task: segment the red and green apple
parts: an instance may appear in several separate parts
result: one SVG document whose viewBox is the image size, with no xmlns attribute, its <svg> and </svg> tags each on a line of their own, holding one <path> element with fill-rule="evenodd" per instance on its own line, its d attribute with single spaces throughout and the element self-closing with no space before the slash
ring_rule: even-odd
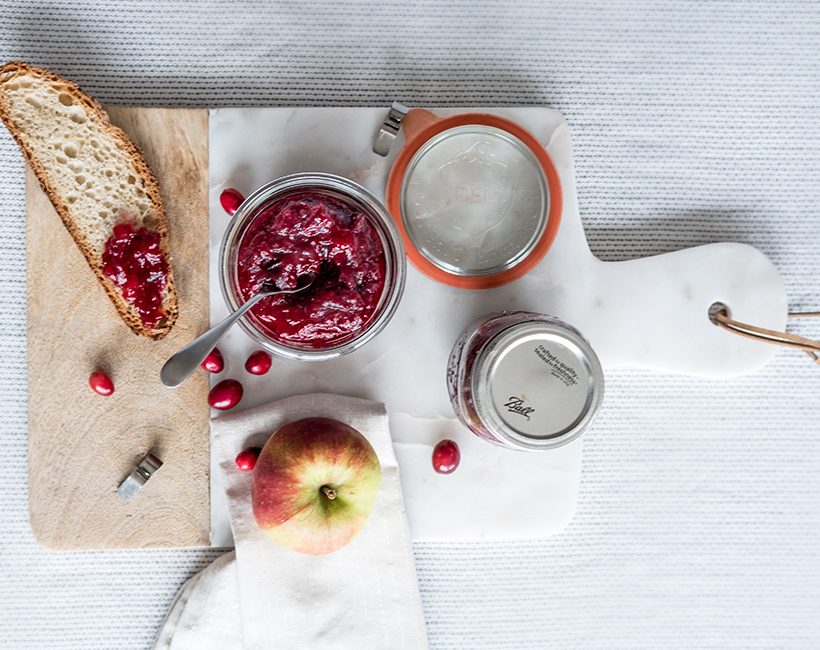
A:
<svg viewBox="0 0 820 650">
<path fill-rule="evenodd" d="M 372 510 L 381 480 L 381 469 L 376 453 L 366 438 L 355 429 L 337 420 L 316 417 L 303 419 L 285 424 L 272 435 L 262 449 L 253 471 L 252 502 L 254 516 L 258 525 L 272 540 L 289 549 L 311 555 L 330 553 L 349 543 L 362 529 Z"/>
</svg>

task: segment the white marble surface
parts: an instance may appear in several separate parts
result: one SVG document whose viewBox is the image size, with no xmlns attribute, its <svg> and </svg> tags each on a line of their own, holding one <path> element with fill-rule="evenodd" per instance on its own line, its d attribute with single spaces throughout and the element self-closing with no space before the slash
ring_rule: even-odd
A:
<svg viewBox="0 0 820 650">
<path fill-rule="evenodd" d="M 546 145 L 561 176 L 564 206 L 560 229 L 550 252 L 531 273 L 516 282 L 489 291 L 465 291 L 438 284 L 410 267 L 401 305 L 390 324 L 374 341 L 349 356 L 323 363 L 276 359 L 270 375 L 259 379 L 246 374 L 241 365 L 256 345 L 237 327 L 219 345 L 227 361 L 225 375 L 241 379 L 247 391 L 240 408 L 289 395 L 313 392 L 337 392 L 387 403 L 414 539 L 460 539 L 544 536 L 560 531 L 572 518 L 580 473 L 581 444 L 534 456 L 487 447 L 454 422 L 444 382 L 448 354 L 461 329 L 479 316 L 506 309 L 523 309 L 556 315 L 579 328 L 593 344 L 605 368 L 628 366 L 716 377 L 748 373 L 767 363 L 775 349 L 722 332 L 707 319 L 708 307 L 717 300 L 727 303 L 738 318 L 776 328 L 785 324 L 786 301 L 782 280 L 773 265 L 753 247 L 737 244 L 713 244 L 634 261 L 602 262 L 591 254 L 578 210 L 569 127 L 558 111 L 543 107 L 485 109 L 517 121 Z M 230 186 L 246 194 L 281 175 L 304 171 L 331 172 L 356 180 L 382 199 L 388 171 L 401 143 L 400 137 L 387 159 L 371 153 L 372 139 L 386 113 L 386 108 L 256 108 L 212 110 L 210 116 L 211 318 L 214 323 L 228 314 L 219 288 L 218 261 L 220 240 L 229 219 L 220 206 L 219 194 Z M 452 476 L 435 478 L 430 468 L 430 452 L 437 439 L 454 436 L 465 449 L 463 465 Z M 230 543 L 217 471 L 213 473 L 212 541 L 216 546 Z M 460 110 L 438 109 L 442 115 Z"/>
</svg>

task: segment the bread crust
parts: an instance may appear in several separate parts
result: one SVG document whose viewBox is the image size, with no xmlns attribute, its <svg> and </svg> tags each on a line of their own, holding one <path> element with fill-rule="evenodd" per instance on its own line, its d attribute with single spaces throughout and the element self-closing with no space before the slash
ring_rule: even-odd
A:
<svg viewBox="0 0 820 650">
<path fill-rule="evenodd" d="M 0 117 L 20 148 L 25 158 L 87 262 L 111 300 L 120 316 L 134 333 L 157 340 L 167 336 L 178 316 L 178 298 L 173 276 L 166 215 L 157 180 L 139 149 L 126 135 L 123 131 L 111 123 L 107 114 L 100 104 L 81 90 L 78 85 L 51 72 L 15 60 L 0 67 Z M 36 78 L 58 85 L 59 91 L 69 93 L 73 99 L 82 105 L 90 118 L 122 147 L 144 182 L 146 193 L 155 208 L 152 215 L 146 219 L 145 225 L 160 236 L 160 247 L 168 265 L 168 281 L 163 297 L 163 310 L 165 317 L 156 328 L 150 329 L 145 327 L 137 312 L 123 297 L 118 288 L 103 272 L 102 260 L 95 252 L 72 217 L 70 209 L 50 184 L 44 168 L 27 145 L 15 121 L 13 113 L 4 91 L 6 84 L 23 75 Z"/>
</svg>

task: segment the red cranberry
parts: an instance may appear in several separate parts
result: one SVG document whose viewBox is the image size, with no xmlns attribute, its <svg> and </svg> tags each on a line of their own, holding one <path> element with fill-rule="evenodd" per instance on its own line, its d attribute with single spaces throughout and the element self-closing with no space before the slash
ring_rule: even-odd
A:
<svg viewBox="0 0 820 650">
<path fill-rule="evenodd" d="M 220 410 L 227 410 L 232 408 L 238 404 L 243 395 L 243 387 L 239 381 L 232 379 L 225 379 L 216 384 L 209 392 L 208 400 L 210 407 Z"/>
<path fill-rule="evenodd" d="M 89 385 L 93 391 L 102 396 L 109 396 L 114 393 L 115 388 L 113 382 L 108 375 L 108 374 L 100 370 L 98 370 L 91 373 L 88 381 Z"/>
<path fill-rule="evenodd" d="M 218 348 L 214 348 L 208 355 L 200 366 L 210 373 L 220 373 L 224 368 L 224 361 L 220 351 Z"/>
<path fill-rule="evenodd" d="M 229 216 L 233 216 L 241 204 L 244 200 L 244 196 L 234 188 L 227 188 L 220 194 L 220 202 L 224 210 Z"/>
<path fill-rule="evenodd" d="M 460 452 L 457 443 L 452 440 L 446 439 L 441 441 L 434 447 L 432 458 L 433 467 L 436 472 L 443 474 L 450 474 L 456 470 L 460 461 Z"/>
<path fill-rule="evenodd" d="M 245 363 L 245 367 L 248 373 L 255 375 L 264 375 L 270 370 L 272 363 L 270 355 L 263 350 L 257 350 L 250 355 Z"/>
<path fill-rule="evenodd" d="M 240 452 L 235 459 L 235 463 L 238 469 L 243 472 L 252 471 L 255 466 L 261 450 L 259 447 L 251 447 Z"/>
</svg>

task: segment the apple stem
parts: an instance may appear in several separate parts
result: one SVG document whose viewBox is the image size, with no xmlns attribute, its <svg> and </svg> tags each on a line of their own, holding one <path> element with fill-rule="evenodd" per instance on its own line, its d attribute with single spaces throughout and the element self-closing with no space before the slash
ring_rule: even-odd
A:
<svg viewBox="0 0 820 650">
<path fill-rule="evenodd" d="M 322 493 L 330 500 L 334 500 L 337 495 L 336 490 L 329 486 L 325 485 L 321 487 Z"/>
</svg>

